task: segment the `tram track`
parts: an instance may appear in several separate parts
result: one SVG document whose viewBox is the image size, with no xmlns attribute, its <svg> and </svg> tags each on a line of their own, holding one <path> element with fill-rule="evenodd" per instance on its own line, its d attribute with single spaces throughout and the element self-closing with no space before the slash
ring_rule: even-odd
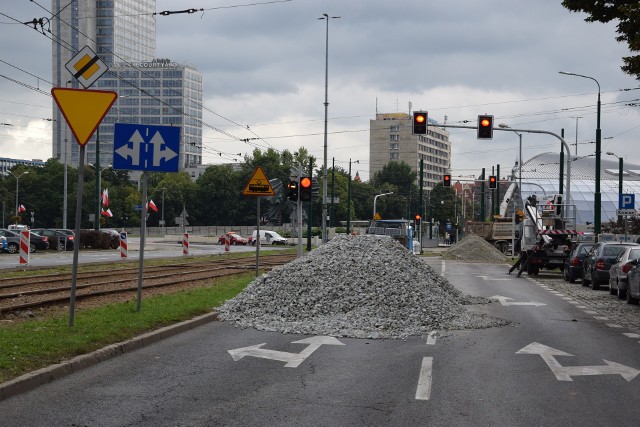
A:
<svg viewBox="0 0 640 427">
<path fill-rule="evenodd" d="M 251 258 L 235 258 L 221 260 L 151 267 L 145 268 L 142 280 L 142 290 L 155 293 L 170 293 L 180 289 L 203 286 L 207 281 L 242 274 L 255 268 L 255 260 Z M 71 275 L 66 273 L 38 276 L 33 275 L 0 280 L 0 317 L 8 314 L 48 307 L 64 305 L 69 304 L 71 287 Z M 76 300 L 81 301 L 101 300 L 96 304 L 107 304 L 115 299 L 120 300 L 136 293 L 138 288 L 138 268 L 126 268 L 118 270 L 101 270 L 78 274 L 76 285 Z M 295 254 L 262 256 L 260 260 L 260 268 L 267 270 L 295 259 Z"/>
</svg>

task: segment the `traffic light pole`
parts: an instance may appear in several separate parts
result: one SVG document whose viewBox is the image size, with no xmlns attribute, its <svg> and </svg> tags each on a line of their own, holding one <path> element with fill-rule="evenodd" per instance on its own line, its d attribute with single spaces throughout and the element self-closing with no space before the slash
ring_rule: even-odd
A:
<svg viewBox="0 0 640 427">
<path fill-rule="evenodd" d="M 495 131 L 503 131 L 527 133 L 540 134 L 545 134 L 553 136 L 560 140 L 561 143 L 564 147 L 567 153 L 570 153 L 570 148 L 566 141 L 560 136 L 553 132 L 541 130 L 506 128 L 498 128 L 500 127 L 492 129 Z M 571 166 L 572 160 L 570 154 L 567 159 L 567 173 L 565 186 L 566 190 L 566 198 L 567 204 L 570 204 L 570 200 Z M 477 126 L 441 124 L 437 127 L 446 128 L 473 129 L 477 130 Z M 597 215 L 600 216 L 600 212 L 596 212 Z M 571 214 L 566 216 L 571 217 Z"/>
</svg>

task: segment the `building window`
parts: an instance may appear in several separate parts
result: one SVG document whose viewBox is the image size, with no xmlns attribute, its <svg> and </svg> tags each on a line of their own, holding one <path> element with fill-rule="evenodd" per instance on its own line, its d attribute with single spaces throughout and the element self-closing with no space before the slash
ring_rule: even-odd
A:
<svg viewBox="0 0 640 427">
<path fill-rule="evenodd" d="M 398 150 L 399 148 L 399 144 L 397 143 L 391 143 L 389 147 L 390 150 Z"/>
<path fill-rule="evenodd" d="M 399 159 L 399 153 L 394 153 L 396 152 L 389 154 L 389 158 L 392 160 Z"/>
<path fill-rule="evenodd" d="M 390 132 L 399 132 L 400 130 L 400 125 L 391 125 L 390 128 Z"/>
<path fill-rule="evenodd" d="M 400 139 L 400 135 L 396 134 L 392 134 L 391 136 L 390 134 L 390 141 L 399 141 Z"/>
</svg>

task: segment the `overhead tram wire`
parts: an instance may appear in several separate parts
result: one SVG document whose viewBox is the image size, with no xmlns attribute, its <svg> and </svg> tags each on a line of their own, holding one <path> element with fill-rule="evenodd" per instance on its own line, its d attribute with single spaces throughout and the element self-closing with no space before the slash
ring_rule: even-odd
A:
<svg viewBox="0 0 640 427">
<path fill-rule="evenodd" d="M 128 85 L 155 100 L 186 118 L 190 118 L 200 123 L 206 127 L 222 134 L 238 142 L 244 142 L 257 148 L 262 148 L 255 143 L 250 143 L 248 139 L 238 137 L 207 123 L 197 117 L 185 113 L 179 110 L 174 106 L 170 105 L 159 98 L 138 87 L 125 79 L 118 76 L 111 72 L 113 77 Z M 142 69 L 127 61 L 112 52 L 109 52 L 124 63 L 140 72 L 147 77 L 159 83 L 161 88 L 175 91 L 175 89 L 163 86 L 161 81 L 147 73 Z M 245 129 L 245 127 L 228 119 L 205 106 L 201 103 L 189 97 L 184 98 L 202 106 L 202 108 L 232 123 Z M 50 37 L 43 33 L 50 40 L 73 53 L 75 51 L 66 45 L 57 36 L 55 41 L 53 36 Z M 66 25 L 72 28 L 72 26 L 64 20 L 59 20 Z M 93 40 L 82 32 L 77 31 L 89 40 Z M 180 94 L 176 90 L 176 95 Z M 46 9 L 38 4 L 41 8 Z"/>
</svg>

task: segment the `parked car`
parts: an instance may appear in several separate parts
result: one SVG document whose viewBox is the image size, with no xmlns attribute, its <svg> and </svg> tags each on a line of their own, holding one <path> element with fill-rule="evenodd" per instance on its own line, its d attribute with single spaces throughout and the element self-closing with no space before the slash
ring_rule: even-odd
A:
<svg viewBox="0 0 640 427">
<path fill-rule="evenodd" d="M 570 283 L 574 283 L 577 279 L 582 278 L 583 266 L 584 259 L 589 251 L 594 245 L 594 243 L 579 243 L 574 245 L 564 263 L 563 274 L 564 280 Z"/>
<path fill-rule="evenodd" d="M 640 258 L 640 247 L 628 247 L 616 258 L 615 262 L 611 267 L 609 273 L 609 279 L 610 295 L 617 295 L 619 299 L 623 299 L 626 297 L 627 287 L 627 279 L 629 270 L 635 265 L 631 262 Z"/>
<path fill-rule="evenodd" d="M 67 233 L 54 229 L 49 229 L 40 228 L 36 229 L 32 229 L 31 231 L 43 236 L 47 237 L 49 241 L 49 248 L 56 250 L 73 250 L 74 235 L 68 235 Z"/>
<path fill-rule="evenodd" d="M 20 237 L 19 233 L 10 230 L 4 229 L 0 229 L 0 236 L 5 236 L 7 243 L 7 249 L 9 253 L 18 253 L 20 249 Z M 29 252 L 32 253 L 36 252 L 39 249 L 43 249 L 45 250 L 49 248 L 48 238 L 44 236 L 40 236 L 39 234 L 31 232 L 30 235 L 30 248 Z"/>
<path fill-rule="evenodd" d="M 583 266 L 583 276 L 582 283 L 584 287 L 590 284 L 592 289 L 599 289 L 600 285 L 609 284 L 609 271 L 618 256 L 622 252 L 628 247 L 632 246 L 637 247 L 640 245 L 633 243 L 603 242 L 599 242 L 594 245 L 585 258 Z"/>
<path fill-rule="evenodd" d="M 626 299 L 627 303 L 632 304 L 638 304 L 640 300 L 640 260 L 635 260 L 630 263 L 634 264 L 627 274 L 627 286 Z"/>
<path fill-rule="evenodd" d="M 274 245 L 286 245 L 288 242 L 288 240 L 277 233 L 278 232 L 267 230 L 260 230 L 260 238 L 261 244 Z M 257 237 L 257 230 L 254 230 L 250 239 L 250 242 L 252 245 L 256 245 Z"/>
<path fill-rule="evenodd" d="M 219 245 L 224 245 L 227 237 L 229 238 L 229 244 L 234 245 L 247 245 L 247 239 L 238 234 L 234 232 L 228 232 L 225 234 L 220 236 L 218 240 Z"/>
<path fill-rule="evenodd" d="M 2 236 L 0 236 L 0 252 L 8 252 L 7 240 L 6 237 Z"/>
</svg>

